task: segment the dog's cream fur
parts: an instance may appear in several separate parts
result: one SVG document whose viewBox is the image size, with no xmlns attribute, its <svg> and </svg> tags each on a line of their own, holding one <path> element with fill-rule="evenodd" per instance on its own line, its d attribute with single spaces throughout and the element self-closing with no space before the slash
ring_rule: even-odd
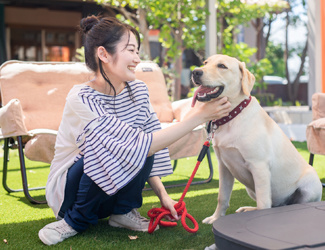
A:
<svg viewBox="0 0 325 250">
<path fill-rule="evenodd" d="M 322 194 L 322 185 L 316 172 L 301 156 L 287 137 L 278 126 L 261 107 L 253 96 L 250 104 L 234 119 L 221 126 L 214 132 L 213 145 L 219 164 L 219 191 L 217 208 L 213 215 L 203 220 L 203 223 L 212 223 L 220 217 L 225 215 L 229 202 L 235 178 L 246 186 L 247 191 L 250 197 L 256 200 L 257 207 L 241 207 L 236 212 L 248 211 L 298 203 L 320 201 Z M 195 70 L 200 72 L 194 80 L 201 85 L 210 87 L 221 86 L 225 87 L 220 97 L 227 96 L 233 108 L 249 97 L 256 78 L 247 70 L 244 63 L 226 55 L 214 55 L 207 59 L 204 66 Z"/>
</svg>

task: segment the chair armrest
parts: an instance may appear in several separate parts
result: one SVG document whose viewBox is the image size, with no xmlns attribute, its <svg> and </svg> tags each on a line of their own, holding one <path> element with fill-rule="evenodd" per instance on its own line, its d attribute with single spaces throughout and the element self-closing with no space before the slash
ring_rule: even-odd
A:
<svg viewBox="0 0 325 250">
<path fill-rule="evenodd" d="M 186 98 L 188 99 L 184 99 L 172 102 L 172 106 L 174 117 L 175 120 L 176 118 L 176 121 L 182 121 L 182 120 L 184 117 L 191 109 L 192 98 Z"/>
<path fill-rule="evenodd" d="M 311 122 L 307 127 L 306 132 L 307 147 L 310 153 L 317 154 L 325 155 L 325 118 L 321 118 Z"/>
<path fill-rule="evenodd" d="M 313 120 L 316 120 L 321 118 L 325 118 L 325 93 L 314 93 L 312 97 L 312 112 Z"/>
<path fill-rule="evenodd" d="M 58 132 L 58 131 L 50 129 L 36 129 L 28 131 L 31 136 L 46 134 L 50 135 L 54 135 L 56 136 Z"/>
<path fill-rule="evenodd" d="M 0 109 L 0 125 L 2 133 L 1 137 L 3 138 L 12 137 L 18 136 L 29 135 L 29 134 L 25 125 L 24 121 L 24 117 L 20 101 L 17 99 L 11 99 L 6 105 L 1 108 Z"/>
<path fill-rule="evenodd" d="M 202 146 L 206 140 L 207 136 L 207 133 L 205 127 L 206 126 L 200 125 L 194 129 L 186 135 L 180 139 L 168 146 L 169 152 L 169 153 L 171 160 L 176 160 L 181 158 L 197 156 L 200 152 L 202 148 Z M 163 129 L 167 127 L 172 126 L 178 122 L 173 121 L 175 122 L 171 123 L 162 123 L 161 125 Z"/>
<path fill-rule="evenodd" d="M 50 164 L 54 157 L 55 147 L 56 138 L 57 134 L 58 131 L 50 129 L 33 129 L 35 130 L 30 130 L 29 132 L 32 137 L 25 145 L 25 156 L 30 160 L 34 161 L 38 161 L 48 163 Z"/>
</svg>

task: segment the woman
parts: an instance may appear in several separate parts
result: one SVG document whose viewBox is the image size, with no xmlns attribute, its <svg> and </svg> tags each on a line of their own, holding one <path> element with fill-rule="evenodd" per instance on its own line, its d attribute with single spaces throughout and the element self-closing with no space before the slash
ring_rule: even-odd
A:
<svg viewBox="0 0 325 250">
<path fill-rule="evenodd" d="M 58 243 L 78 233 L 86 230 L 90 224 L 96 224 L 99 219 L 109 217 L 109 226 L 120 227 L 138 231 L 148 231 L 149 220 L 141 216 L 136 209 L 142 206 L 142 189 L 147 181 L 161 201 L 161 205 L 169 209 L 174 218 L 178 219 L 174 206 L 175 202 L 168 195 L 159 177 L 172 173 L 168 151 L 166 147 L 185 135 L 197 126 L 209 120 L 221 118 L 229 113 L 230 105 L 225 98 L 195 107 L 185 118 L 181 123 L 160 131 L 160 124 L 150 105 L 148 91 L 144 83 L 135 79 L 135 68 L 140 61 L 138 53 L 140 44 L 139 34 L 134 28 L 121 22 L 114 18 L 102 18 L 91 16 L 81 20 L 80 25 L 84 34 L 84 41 L 86 65 L 95 73 L 95 79 L 80 85 L 75 85 L 68 94 L 62 119 L 59 129 L 55 149 L 55 155 L 51 165 L 46 191 L 46 196 L 48 204 L 53 210 L 58 221 L 48 224 L 39 231 L 39 237 L 45 245 L 52 245 Z"/>
</svg>

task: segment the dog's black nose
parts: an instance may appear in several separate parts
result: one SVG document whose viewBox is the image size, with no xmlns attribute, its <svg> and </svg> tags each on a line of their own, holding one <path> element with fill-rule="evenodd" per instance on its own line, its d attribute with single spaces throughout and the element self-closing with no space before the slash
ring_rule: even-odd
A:
<svg viewBox="0 0 325 250">
<path fill-rule="evenodd" d="M 193 76 L 195 77 L 199 77 L 203 75 L 203 71 L 200 69 L 197 69 L 193 70 Z"/>
<path fill-rule="evenodd" d="M 192 75 L 192 79 L 195 84 L 200 85 L 201 85 L 201 81 L 200 77 L 203 75 L 203 71 L 200 69 L 195 69 L 194 71 L 193 69 Z"/>
</svg>

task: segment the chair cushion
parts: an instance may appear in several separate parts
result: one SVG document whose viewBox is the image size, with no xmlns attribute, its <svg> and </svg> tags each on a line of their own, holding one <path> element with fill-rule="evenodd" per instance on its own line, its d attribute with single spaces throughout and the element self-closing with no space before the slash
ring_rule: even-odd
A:
<svg viewBox="0 0 325 250">
<path fill-rule="evenodd" d="M 25 156 L 30 160 L 43 162 L 48 163 L 50 164 L 54 157 L 55 148 L 56 136 L 57 135 L 53 135 L 41 134 L 42 135 L 37 135 L 32 138 L 26 143 L 25 148 Z"/>
<path fill-rule="evenodd" d="M 62 115 L 66 96 L 73 85 L 82 83 L 90 80 L 91 73 L 83 63 L 62 63 L 40 62 L 31 62 L 9 61 L 2 65 L 0 79 L 1 84 L 2 104 L 5 105 L 12 99 L 19 99 L 21 103 L 24 113 L 25 123 L 27 130 L 42 128 L 58 130 Z"/>
<path fill-rule="evenodd" d="M 25 126 L 23 113 L 20 101 L 16 99 L 12 99 L 5 105 L 0 109 L 0 116 L 1 132 L 1 136 L 4 138 L 8 137 L 17 136 L 27 135 L 29 133 L 28 132 Z"/>
<path fill-rule="evenodd" d="M 204 125 L 200 125 L 193 130 L 185 136 L 168 147 L 170 152 L 171 159 L 173 160 L 181 158 L 194 156 L 198 156 L 201 150 L 203 145 L 207 138 L 207 134 L 206 129 Z M 175 120 L 178 122 L 183 120 L 186 114 L 191 111 L 192 98 L 189 98 L 180 100 L 172 102 L 172 106 Z"/>
<path fill-rule="evenodd" d="M 190 113 L 191 108 L 192 98 L 188 98 L 186 99 L 178 100 L 173 102 L 172 105 L 172 107 L 174 115 L 174 119 L 176 119 L 176 121 L 182 121 L 185 116 L 189 111 Z"/>
<path fill-rule="evenodd" d="M 175 142 L 168 147 L 171 160 L 173 160 L 187 157 L 198 156 L 207 137 L 207 135 L 206 130 L 204 126 L 198 126 L 193 130 L 180 139 Z M 163 123 L 161 128 L 165 128 L 169 126 L 173 126 L 176 122 L 172 123 Z"/>
<path fill-rule="evenodd" d="M 25 125 L 25 129 L 19 134 L 24 134 L 28 131 L 41 128 L 46 129 L 58 130 L 62 115 L 66 96 L 73 85 L 82 83 L 88 81 L 93 77 L 93 73 L 88 70 L 84 63 L 34 62 L 8 61 L 1 66 L 0 71 L 0 78 L 2 94 L 2 104 L 5 105 L 13 99 L 19 99 L 23 113 L 20 117 L 21 123 Z M 161 123 L 171 123 L 174 119 L 173 109 L 167 93 L 167 89 L 164 76 L 160 68 L 156 63 L 150 62 L 141 62 L 136 69 L 136 77 L 147 84 L 151 103 Z M 206 132 L 204 127 L 201 126 L 173 144 L 169 147 L 171 159 L 176 159 L 198 155 L 206 138 Z M 55 135 L 37 135 L 26 144 L 25 151 L 26 156 L 30 159 L 50 163 L 53 158 L 54 151 Z M 190 99 L 174 105 L 180 121 L 184 115 L 190 108 Z M 45 142 L 46 147 L 40 146 Z M 10 107 L 15 104 L 10 102 Z M 39 153 L 42 151 L 46 153 Z"/>
<path fill-rule="evenodd" d="M 160 68 L 156 63 L 143 61 L 139 64 L 136 69 L 136 78 L 146 83 L 147 87 L 148 87 L 150 100 L 154 110 L 157 114 L 158 119 L 161 123 L 165 123 L 172 122 L 174 118 L 172 106 L 167 93 L 167 89 L 164 76 Z"/>
<path fill-rule="evenodd" d="M 314 93 L 312 97 L 312 108 L 313 120 L 318 120 L 316 119 L 324 118 L 325 116 L 325 93 Z"/>
<path fill-rule="evenodd" d="M 314 154 L 318 154 L 325 155 L 325 118 L 321 118 L 311 122 L 307 127 L 306 132 L 307 146 L 309 151 Z"/>
</svg>

